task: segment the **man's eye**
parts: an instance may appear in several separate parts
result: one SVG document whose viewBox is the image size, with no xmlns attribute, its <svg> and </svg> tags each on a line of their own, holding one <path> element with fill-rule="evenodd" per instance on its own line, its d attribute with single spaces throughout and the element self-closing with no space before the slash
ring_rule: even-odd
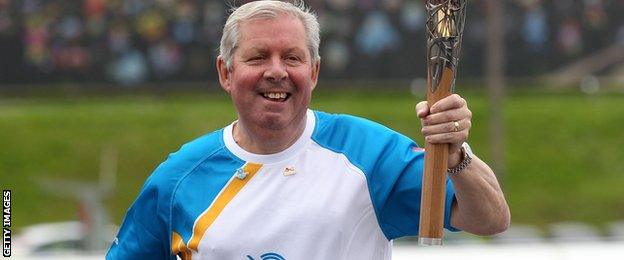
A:
<svg viewBox="0 0 624 260">
<path fill-rule="evenodd" d="M 287 60 L 292 61 L 300 61 L 299 57 L 295 56 L 289 56 L 288 55 Z"/>
</svg>

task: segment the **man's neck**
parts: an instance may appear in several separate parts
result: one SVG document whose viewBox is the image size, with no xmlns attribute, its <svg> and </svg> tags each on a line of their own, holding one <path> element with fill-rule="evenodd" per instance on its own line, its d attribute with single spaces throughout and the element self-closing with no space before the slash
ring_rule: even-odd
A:
<svg viewBox="0 0 624 260">
<path fill-rule="evenodd" d="M 306 124 L 305 116 L 296 127 L 289 127 L 279 130 L 253 129 L 253 127 L 249 127 L 240 120 L 233 125 L 233 137 L 235 142 L 246 151 L 257 154 L 272 154 L 280 152 L 286 149 L 296 142 L 305 130 Z"/>
</svg>

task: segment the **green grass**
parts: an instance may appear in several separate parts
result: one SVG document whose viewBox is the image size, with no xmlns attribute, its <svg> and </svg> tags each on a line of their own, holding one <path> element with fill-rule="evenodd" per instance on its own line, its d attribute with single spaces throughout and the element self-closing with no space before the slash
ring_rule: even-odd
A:
<svg viewBox="0 0 624 260">
<path fill-rule="evenodd" d="M 100 153 L 103 147 L 111 145 L 117 147 L 119 155 L 116 193 L 105 202 L 115 222 L 119 223 L 146 178 L 157 165 L 182 144 L 198 136 L 226 125 L 235 118 L 235 113 L 228 97 L 220 93 L 205 94 L 138 97 L 11 99 L 0 101 L 0 178 L 2 188 L 13 188 L 13 224 L 17 229 L 33 223 L 74 219 L 78 217 L 76 200 L 56 197 L 41 190 L 36 184 L 37 179 L 52 178 L 94 182 L 98 177 Z M 504 188 L 512 210 L 514 222 L 541 225 L 564 220 L 575 220 L 598 224 L 624 218 L 624 199 L 621 186 L 624 181 L 624 135 L 622 128 L 624 117 L 624 95 L 618 94 L 588 96 L 578 93 L 548 93 L 527 91 L 510 94 L 505 105 L 507 172 L 504 177 Z M 419 135 L 420 124 L 414 115 L 413 107 L 420 98 L 401 91 L 385 91 L 381 92 L 342 90 L 317 92 L 311 107 L 330 112 L 350 113 L 375 120 L 410 136 L 422 144 L 422 139 Z M 487 161 L 489 157 L 487 130 L 487 106 L 485 94 L 478 91 L 471 91 L 465 94 L 474 113 L 470 142 L 477 154 Z"/>
</svg>

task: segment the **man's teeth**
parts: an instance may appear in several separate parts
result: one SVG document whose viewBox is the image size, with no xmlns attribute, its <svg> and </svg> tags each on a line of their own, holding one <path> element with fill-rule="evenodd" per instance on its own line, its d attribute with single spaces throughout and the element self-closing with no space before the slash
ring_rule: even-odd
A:
<svg viewBox="0 0 624 260">
<path fill-rule="evenodd" d="M 285 93 L 263 93 L 264 97 L 274 99 L 283 99 L 287 97 L 287 94 Z"/>
</svg>

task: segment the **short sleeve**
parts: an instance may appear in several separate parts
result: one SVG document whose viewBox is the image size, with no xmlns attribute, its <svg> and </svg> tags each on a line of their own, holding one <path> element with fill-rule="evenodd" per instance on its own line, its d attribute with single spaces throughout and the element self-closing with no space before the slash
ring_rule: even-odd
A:
<svg viewBox="0 0 624 260">
<path fill-rule="evenodd" d="M 166 204 L 160 204 L 159 191 L 158 187 L 152 184 L 148 178 L 138 197 L 127 212 L 117 236 L 114 240 L 106 256 L 106 259 L 175 259 L 170 255 L 169 247 L 168 226 L 163 208 L 167 208 Z"/>
<path fill-rule="evenodd" d="M 382 152 L 374 171 L 370 173 L 371 177 L 371 195 L 378 210 L 380 225 L 389 239 L 393 239 L 405 236 L 413 236 L 418 235 L 420 218 L 420 205 L 422 189 L 422 177 L 424 166 L 424 157 L 425 151 L 410 141 L 393 140 L 390 142 L 397 142 L 400 148 Z M 444 227 L 451 231 L 459 231 L 450 224 L 452 205 L 455 196 L 455 191 L 451 180 L 447 177 L 446 186 L 445 211 L 444 218 Z M 405 137 L 397 136 L 391 139 L 402 139 Z M 385 181 L 386 178 L 393 181 Z"/>
<path fill-rule="evenodd" d="M 377 123 L 357 117 L 345 115 L 331 115 L 317 111 L 318 123 L 317 130 L 313 136 L 314 140 L 322 146 L 333 151 L 344 154 L 349 160 L 353 164 L 364 172 L 372 202 L 379 224 L 384 234 L 389 240 L 405 236 L 413 236 L 418 234 L 420 217 L 420 207 L 423 167 L 424 169 L 424 150 L 409 138 L 395 131 Z M 455 198 L 455 193 L 451 180 L 447 179 L 446 187 L 445 228 L 452 231 L 458 231 L 450 223 L 452 203 Z"/>
</svg>

